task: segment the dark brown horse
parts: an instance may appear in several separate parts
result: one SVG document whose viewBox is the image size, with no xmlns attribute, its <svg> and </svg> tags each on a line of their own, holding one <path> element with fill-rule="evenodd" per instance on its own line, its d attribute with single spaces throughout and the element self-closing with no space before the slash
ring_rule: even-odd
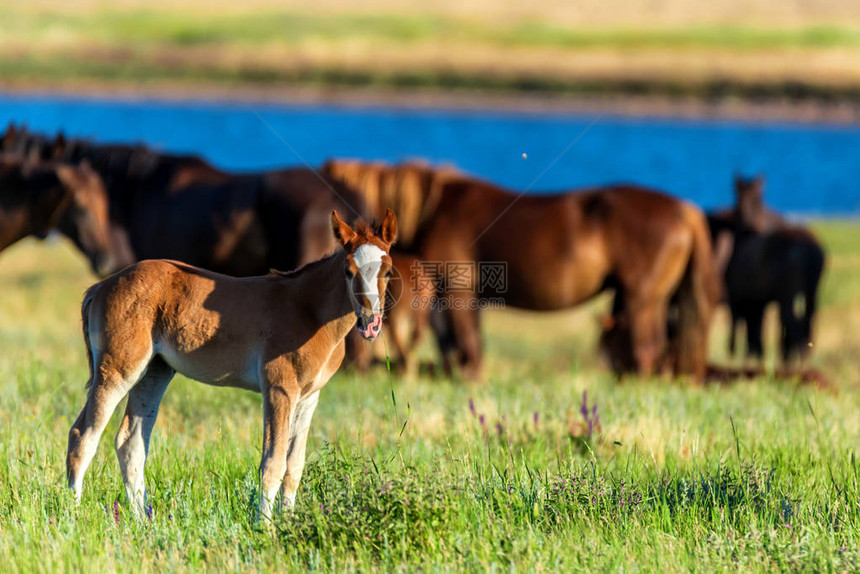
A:
<svg viewBox="0 0 860 574">
<path fill-rule="evenodd" d="M 446 312 L 462 373 L 469 378 L 478 377 L 482 355 L 477 298 L 497 297 L 509 306 L 546 312 L 576 306 L 608 288 L 617 289 L 622 295 L 631 321 L 637 367 L 643 375 L 654 371 L 667 343 L 667 314 L 670 300 L 676 299 L 679 313 L 674 373 L 700 376 L 704 374 L 710 316 L 720 291 L 704 214 L 692 205 L 651 190 L 629 185 L 607 187 L 554 195 L 530 195 L 521 197 L 487 182 L 453 172 L 412 164 L 391 167 L 353 162 L 329 162 L 327 172 L 363 190 L 372 212 L 379 213 L 383 202 L 397 210 L 401 204 L 413 206 L 398 211 L 403 246 L 426 260 L 440 262 L 439 290 L 446 299 Z M 507 277 L 503 284 L 482 285 L 474 263 L 495 261 L 507 267 Z M 391 182 L 404 181 L 392 196 L 376 193 Z"/>
<path fill-rule="evenodd" d="M 55 164 L 37 164 L 0 155 L 0 251 L 29 235 L 44 239 L 53 230 L 59 231 L 68 237 L 87 258 L 93 271 L 103 277 L 128 263 L 117 257 L 110 242 L 107 194 L 98 175 L 85 164 L 77 167 Z"/>
<path fill-rule="evenodd" d="M 330 234 L 329 213 L 334 209 L 348 215 L 351 222 L 363 210 L 361 198 L 336 181 L 304 168 L 280 170 L 256 174 L 234 174 L 223 172 L 196 156 L 163 154 L 141 145 L 99 145 L 83 140 L 68 139 L 59 136 L 47 144 L 50 150 L 39 150 L 39 155 L 75 165 L 87 160 L 104 180 L 110 199 L 110 215 L 114 244 L 126 247 L 135 259 L 169 258 L 235 276 L 261 275 L 270 269 L 293 269 L 334 250 L 337 246 Z"/>
<path fill-rule="evenodd" d="M 824 251 L 816 237 L 806 228 L 784 224 L 768 233 L 758 233 L 749 228 L 737 225 L 735 220 L 724 212 L 707 216 L 713 236 L 730 233 L 734 247 L 724 271 L 726 301 L 731 313 L 730 353 L 736 351 L 736 334 L 741 323 L 745 323 L 747 335 L 747 354 L 760 359 L 763 355 L 762 331 L 765 308 L 771 303 L 778 303 L 781 326 L 781 355 L 784 361 L 806 357 L 812 344 L 812 327 L 817 307 L 817 294 L 826 259 Z"/>
</svg>

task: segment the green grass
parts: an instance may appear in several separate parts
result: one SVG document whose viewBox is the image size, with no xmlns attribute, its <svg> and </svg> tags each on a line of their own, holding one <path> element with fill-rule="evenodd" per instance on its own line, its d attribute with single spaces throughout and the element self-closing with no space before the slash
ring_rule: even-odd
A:
<svg viewBox="0 0 860 574">
<path fill-rule="evenodd" d="M 828 373 L 841 389 L 836 396 L 782 381 L 763 380 L 722 388 L 701 388 L 660 380 L 613 381 L 594 356 L 595 318 L 607 300 L 571 312 L 551 315 L 499 312 L 487 316 L 487 381 L 479 386 L 426 378 L 406 382 L 380 368 L 368 376 L 340 372 L 324 390 L 310 434 L 308 464 L 295 510 L 270 530 L 254 523 L 262 421 L 259 395 L 242 391 L 207 387 L 178 377 L 168 390 L 154 434 L 147 472 L 153 515 L 151 521 L 138 522 L 128 512 L 112 443 L 120 415 L 109 426 L 85 483 L 83 504 L 76 509 L 63 483 L 66 434 L 85 399 L 86 364 L 79 329 L 79 298 L 91 279 L 81 258 L 65 243 L 24 242 L 0 255 L 0 563 L 5 571 L 82 570 L 112 571 L 209 570 L 494 570 L 738 571 L 758 570 L 853 571 L 860 565 L 860 474 L 856 454 L 860 432 L 860 376 L 856 368 L 860 316 L 860 224 L 829 222 L 815 225 L 832 255 L 823 292 L 814 365 Z M 601 428 L 590 436 L 579 410 L 584 390 L 598 406 Z M 712 355 L 725 362 L 723 317 L 715 328 Z"/>
</svg>

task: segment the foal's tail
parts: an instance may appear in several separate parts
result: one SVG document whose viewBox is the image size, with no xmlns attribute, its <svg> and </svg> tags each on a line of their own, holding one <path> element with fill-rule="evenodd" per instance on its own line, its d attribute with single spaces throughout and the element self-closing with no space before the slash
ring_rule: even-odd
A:
<svg viewBox="0 0 860 574">
<path fill-rule="evenodd" d="M 707 366 L 708 340 L 711 316 L 720 299 L 722 289 L 712 248 L 710 236 L 705 218 L 701 211 L 690 204 L 685 203 L 682 208 L 684 218 L 693 233 L 693 246 L 687 269 L 676 294 L 678 309 L 677 331 L 674 335 L 674 351 L 675 361 L 674 370 L 676 375 L 691 375 L 701 380 L 704 376 Z"/>
<path fill-rule="evenodd" d="M 89 329 L 90 323 L 90 313 L 94 296 L 99 285 L 98 283 L 88 288 L 84 295 L 81 308 L 82 326 L 84 341 L 86 346 L 89 372 L 89 377 L 85 387 L 88 389 L 92 386 L 94 379 L 94 360 L 90 338 L 90 333 Z"/>
</svg>

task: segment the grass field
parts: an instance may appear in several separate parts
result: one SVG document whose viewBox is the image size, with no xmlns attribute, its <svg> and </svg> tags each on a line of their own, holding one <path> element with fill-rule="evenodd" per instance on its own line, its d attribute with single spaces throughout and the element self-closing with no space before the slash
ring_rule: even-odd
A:
<svg viewBox="0 0 860 574">
<path fill-rule="evenodd" d="M 799 387 L 789 381 L 760 380 L 723 388 L 698 388 L 662 380 L 628 380 L 619 385 L 602 369 L 594 353 L 597 315 L 605 300 L 567 314 L 538 315 L 501 311 L 487 316 L 487 381 L 479 386 L 426 378 L 405 382 L 381 369 L 366 377 L 338 373 L 324 391 L 311 430 L 308 464 L 296 508 L 271 531 L 254 523 L 261 430 L 260 397 L 249 392 L 209 388 L 178 377 L 168 390 L 155 432 L 147 471 L 152 517 L 140 523 L 129 514 L 112 445 L 120 415 L 113 418 L 86 480 L 82 505 L 76 509 L 63 483 L 67 431 L 83 403 L 86 372 L 78 309 L 82 292 L 92 280 L 82 259 L 64 242 L 24 242 L 0 256 L 0 563 L 4 571 L 111 571 L 312 569 L 329 571 L 370 570 L 689 571 L 856 571 L 860 566 L 860 466 L 858 462 L 860 390 L 860 224 L 827 221 L 816 226 L 831 255 L 822 296 L 813 364 L 828 373 L 839 389 L 838 395 Z M 724 317 L 714 330 L 713 355 L 724 362 Z M 587 390 L 588 418 L 579 413 Z"/>
<path fill-rule="evenodd" d="M 437 0 L 417 7 L 401 0 L 376 0 L 368 4 L 326 0 L 310 9 L 302 2 L 257 0 L 242 4 L 188 0 L 180 2 L 128 0 L 117 3 L 83 0 L 61 3 L 43 0 L 25 3 L 0 0 L 0 85 L 64 85 L 95 81 L 103 84 L 224 85 L 304 85 L 385 88 L 425 88 L 577 93 L 621 92 L 638 94 L 856 97 L 860 87 L 860 9 L 851 1 L 806 2 L 802 9 L 778 0 L 722 0 L 708 4 L 670 0 L 658 3 L 641 0 L 546 2 L 527 9 L 515 2 Z"/>
</svg>

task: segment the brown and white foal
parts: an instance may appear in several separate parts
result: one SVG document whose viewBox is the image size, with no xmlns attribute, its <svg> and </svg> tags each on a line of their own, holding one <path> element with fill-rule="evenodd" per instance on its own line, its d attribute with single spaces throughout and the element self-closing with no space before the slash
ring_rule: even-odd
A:
<svg viewBox="0 0 860 574">
<path fill-rule="evenodd" d="M 128 394 L 127 409 L 116 438 L 116 450 L 126 490 L 135 512 L 142 513 L 146 507 L 144 469 L 151 433 L 163 394 L 176 371 L 206 384 L 245 388 L 263 394 L 263 442 L 260 469 L 262 492 L 260 506 L 262 518 L 270 518 L 279 487 L 283 503 L 293 505 L 304 465 L 308 428 L 322 388 L 339 367 L 344 355 L 344 338 L 356 324 L 361 335 L 372 340 L 379 334 L 391 262 L 388 252 L 397 235 L 395 215 L 389 209 L 377 231 L 360 223 L 355 230 L 332 212 L 333 233 L 344 249 L 292 272 L 249 278 L 232 278 L 169 260 L 151 260 L 138 263 L 93 286 L 85 294 L 82 309 L 84 337 L 89 352 L 90 372 L 88 401 L 70 431 L 67 459 L 68 484 L 79 501 L 84 474 L 96 451 L 99 439 L 118 403 Z"/>
</svg>

